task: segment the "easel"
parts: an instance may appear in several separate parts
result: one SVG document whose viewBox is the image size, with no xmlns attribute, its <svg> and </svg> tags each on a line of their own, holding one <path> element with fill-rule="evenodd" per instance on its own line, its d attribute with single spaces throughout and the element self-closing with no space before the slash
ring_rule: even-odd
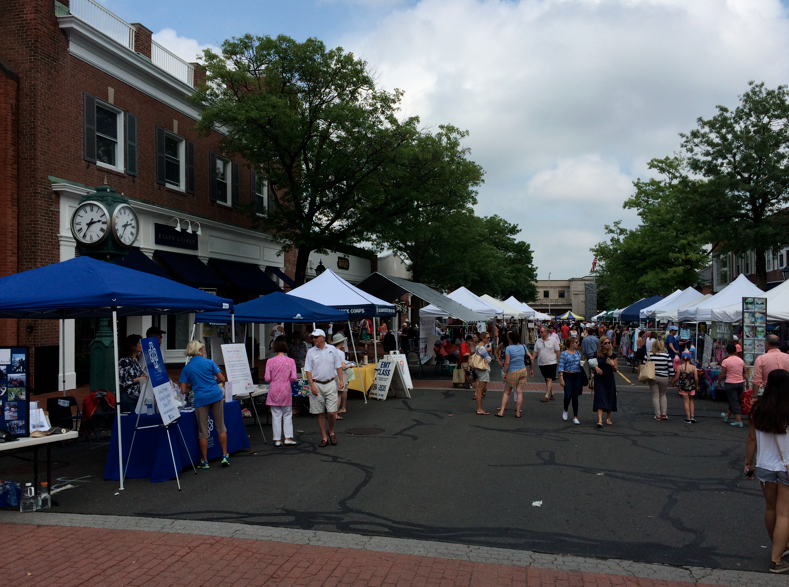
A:
<svg viewBox="0 0 789 587">
<path fill-rule="evenodd" d="M 127 472 L 137 431 L 140 430 L 164 426 L 166 432 L 178 488 L 181 491 L 180 481 L 170 434 L 170 427 L 175 425 L 180 433 L 182 440 L 195 474 L 197 476 L 197 472 L 181 429 L 178 425 L 180 418 L 174 420 L 168 424 L 163 423 L 147 426 L 140 427 L 139 424 L 142 408 L 145 405 L 148 398 L 152 398 L 154 405 L 159 406 L 149 377 L 144 380 L 144 385 L 137 403 L 137 418 L 124 472 L 123 477 L 125 477 Z M 147 366 L 143 362 L 143 369 L 146 375 L 148 375 Z"/>
</svg>

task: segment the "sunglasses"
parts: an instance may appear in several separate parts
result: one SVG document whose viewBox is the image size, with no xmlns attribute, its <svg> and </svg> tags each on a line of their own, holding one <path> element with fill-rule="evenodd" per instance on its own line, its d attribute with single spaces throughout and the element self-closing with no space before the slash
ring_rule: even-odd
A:
<svg viewBox="0 0 789 587">
<path fill-rule="evenodd" d="M 604 342 L 603 345 L 609 345 L 612 343 L 608 342 Z"/>
</svg>

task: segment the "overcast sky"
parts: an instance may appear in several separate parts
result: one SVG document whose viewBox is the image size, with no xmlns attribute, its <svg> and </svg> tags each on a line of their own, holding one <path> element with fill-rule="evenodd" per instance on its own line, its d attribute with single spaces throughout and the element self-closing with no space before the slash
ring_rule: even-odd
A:
<svg viewBox="0 0 789 587">
<path fill-rule="evenodd" d="M 317 37 L 331 47 L 339 45 L 368 61 L 385 89 L 405 89 L 404 112 L 419 116 L 426 127 L 449 123 L 471 132 L 466 144 L 487 173 L 479 195 L 478 215 L 497 214 L 521 226 L 520 238 L 531 244 L 540 279 L 578 277 L 589 273 L 593 257 L 588 248 L 604 238 L 604 225 L 618 219 L 633 228 L 638 218 L 621 204 L 633 192 L 632 180 L 649 175 L 645 165 L 651 158 L 667 156 L 679 149 L 678 133 L 692 129 L 698 116 L 711 117 L 717 104 L 735 107 L 749 80 L 763 81 L 772 87 L 789 82 L 789 15 L 786 0 L 415 0 L 166 0 L 101 0 L 104 5 L 129 22 L 141 22 L 155 33 L 156 40 L 191 62 L 199 49 L 245 33 Z"/>
</svg>

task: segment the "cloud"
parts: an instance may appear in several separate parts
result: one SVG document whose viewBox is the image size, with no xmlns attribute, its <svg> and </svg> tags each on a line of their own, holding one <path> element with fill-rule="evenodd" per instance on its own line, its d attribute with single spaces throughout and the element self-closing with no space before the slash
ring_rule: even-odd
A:
<svg viewBox="0 0 789 587">
<path fill-rule="evenodd" d="M 646 162 L 653 157 L 664 157 L 680 149 L 678 133 L 695 128 L 697 117 L 710 117 L 718 104 L 735 107 L 749 80 L 765 81 L 772 88 L 789 79 L 789 20 L 780 0 L 425 0 L 413 6 L 395 9 L 366 29 L 342 39 L 341 45 L 370 62 L 384 87 L 405 89 L 404 113 L 419 115 L 425 125 L 448 123 L 470 130 L 472 157 L 486 169 L 486 183 L 480 190 L 479 214 L 501 214 L 522 227 L 522 238 L 533 245 L 540 276 L 568 277 L 586 274 L 591 264 L 590 246 L 604 239 L 603 225 L 621 218 L 634 227 L 637 217 L 621 209 L 622 202 L 632 191 L 632 180 L 647 176 Z"/>
<path fill-rule="evenodd" d="M 153 34 L 153 40 L 160 44 L 171 52 L 190 63 L 197 62 L 202 62 L 202 58 L 197 57 L 202 55 L 203 50 L 209 48 L 216 52 L 221 52 L 220 48 L 212 44 L 200 44 L 197 40 L 185 37 L 179 36 L 175 30 L 171 28 L 165 28 L 158 32 Z"/>
</svg>

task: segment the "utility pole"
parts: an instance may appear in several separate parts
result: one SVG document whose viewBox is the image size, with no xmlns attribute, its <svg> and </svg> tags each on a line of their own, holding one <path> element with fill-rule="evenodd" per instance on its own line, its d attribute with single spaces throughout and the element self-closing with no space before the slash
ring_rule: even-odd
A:
<svg viewBox="0 0 789 587">
<path fill-rule="evenodd" d="M 548 278 L 549 283 L 549 287 L 548 294 L 549 292 L 548 301 L 548 307 L 549 311 L 548 314 L 551 315 L 551 290 L 550 292 L 551 286 L 551 274 L 549 271 L 549 280 Z"/>
</svg>

